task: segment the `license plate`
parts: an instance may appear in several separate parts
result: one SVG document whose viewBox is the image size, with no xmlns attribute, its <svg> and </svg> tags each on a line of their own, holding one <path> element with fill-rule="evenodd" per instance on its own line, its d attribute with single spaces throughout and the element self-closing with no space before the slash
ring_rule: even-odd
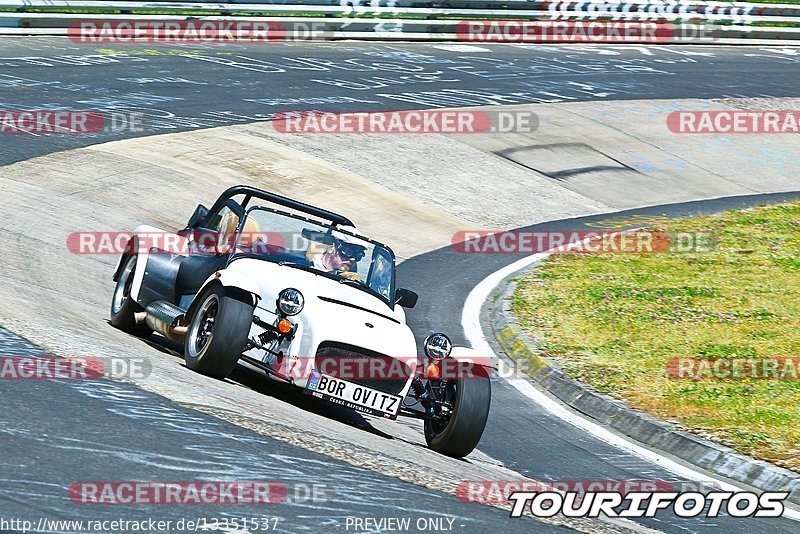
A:
<svg viewBox="0 0 800 534">
<path fill-rule="evenodd" d="M 402 397 L 389 394 L 357 384 L 322 374 L 315 370 L 311 374 L 305 388 L 314 396 L 358 411 L 391 419 L 395 419 L 401 405 Z"/>
</svg>

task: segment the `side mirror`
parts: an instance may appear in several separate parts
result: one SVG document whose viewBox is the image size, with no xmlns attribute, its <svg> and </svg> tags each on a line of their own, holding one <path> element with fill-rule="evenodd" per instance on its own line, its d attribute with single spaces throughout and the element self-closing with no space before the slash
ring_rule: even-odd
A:
<svg viewBox="0 0 800 534">
<path fill-rule="evenodd" d="M 188 221 L 187 226 L 191 228 L 195 227 L 207 216 L 209 212 L 208 208 L 201 204 L 196 207 L 196 208 L 193 214 Z"/>
<path fill-rule="evenodd" d="M 408 309 L 414 308 L 416 306 L 418 299 L 418 294 L 408 289 L 398 288 L 395 295 L 395 304 Z"/>
</svg>

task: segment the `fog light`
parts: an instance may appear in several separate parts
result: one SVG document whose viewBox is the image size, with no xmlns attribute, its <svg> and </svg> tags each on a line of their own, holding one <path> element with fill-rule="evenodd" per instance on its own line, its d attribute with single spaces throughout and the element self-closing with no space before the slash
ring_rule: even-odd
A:
<svg viewBox="0 0 800 534">
<path fill-rule="evenodd" d="M 287 319 L 284 318 L 279 321 L 277 325 L 277 328 L 280 333 L 285 335 L 291 332 L 293 327 L 292 323 Z"/>
</svg>

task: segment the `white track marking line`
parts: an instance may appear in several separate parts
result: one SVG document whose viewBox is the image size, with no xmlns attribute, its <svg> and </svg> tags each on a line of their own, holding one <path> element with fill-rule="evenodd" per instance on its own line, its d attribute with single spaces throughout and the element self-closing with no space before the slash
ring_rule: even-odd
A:
<svg viewBox="0 0 800 534">
<path fill-rule="evenodd" d="M 598 439 L 619 449 L 623 450 L 673 473 L 689 480 L 704 482 L 713 479 L 723 491 L 745 491 L 739 487 L 719 479 L 712 475 L 703 473 L 662 456 L 658 452 L 646 448 L 618 435 L 580 415 L 569 410 L 534 387 L 528 380 L 521 378 L 509 378 L 501 377 L 522 394 L 541 406 L 553 415 L 574 426 L 589 433 Z M 548 251 L 530 256 L 517 261 L 493 273 L 480 282 L 468 295 L 462 313 L 462 324 L 466 337 L 474 349 L 491 356 L 495 354 L 485 337 L 480 321 L 480 311 L 492 292 L 502 280 L 514 273 L 549 257 L 552 253 Z M 800 522 L 800 512 L 786 508 L 783 517 Z"/>
<path fill-rule="evenodd" d="M 472 45 L 460 44 L 441 44 L 437 45 L 432 45 L 433 48 L 447 51 L 460 52 L 489 52 L 493 51 L 489 48 Z"/>
</svg>

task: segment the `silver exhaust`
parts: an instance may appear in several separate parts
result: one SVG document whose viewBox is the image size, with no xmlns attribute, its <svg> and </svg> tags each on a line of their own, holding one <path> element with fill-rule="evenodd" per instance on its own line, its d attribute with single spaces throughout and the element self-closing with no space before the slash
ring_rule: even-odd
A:
<svg viewBox="0 0 800 534">
<path fill-rule="evenodd" d="M 161 334 L 172 341 L 179 343 L 184 342 L 188 332 L 188 325 L 183 324 L 185 319 L 185 310 L 165 301 L 157 301 L 148 305 L 144 313 L 145 317 L 145 321 L 149 328 Z M 137 313 L 137 323 L 139 318 Z"/>
</svg>

